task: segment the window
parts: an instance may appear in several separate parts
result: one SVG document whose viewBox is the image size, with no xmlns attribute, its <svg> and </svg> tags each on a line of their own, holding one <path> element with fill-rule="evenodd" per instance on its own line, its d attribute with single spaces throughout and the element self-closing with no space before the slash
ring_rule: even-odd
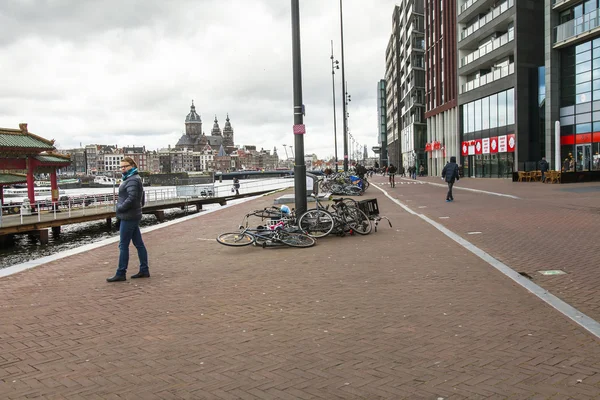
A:
<svg viewBox="0 0 600 400">
<path fill-rule="evenodd" d="M 501 127 L 506 126 L 507 122 L 507 109 L 506 92 L 502 92 L 498 93 L 498 127 Z"/>
<path fill-rule="evenodd" d="M 507 125 L 510 125 L 515 123 L 515 119 L 514 98 L 514 88 L 507 90 Z"/>
</svg>

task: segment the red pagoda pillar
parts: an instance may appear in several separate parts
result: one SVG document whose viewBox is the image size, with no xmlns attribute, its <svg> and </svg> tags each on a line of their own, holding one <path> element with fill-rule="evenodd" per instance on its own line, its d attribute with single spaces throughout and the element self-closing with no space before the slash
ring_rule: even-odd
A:
<svg viewBox="0 0 600 400">
<path fill-rule="evenodd" d="M 51 198 L 53 206 L 55 209 L 59 198 L 59 191 L 57 183 L 57 178 L 56 169 L 53 169 L 53 170 L 50 175 L 51 187 Z"/>
</svg>

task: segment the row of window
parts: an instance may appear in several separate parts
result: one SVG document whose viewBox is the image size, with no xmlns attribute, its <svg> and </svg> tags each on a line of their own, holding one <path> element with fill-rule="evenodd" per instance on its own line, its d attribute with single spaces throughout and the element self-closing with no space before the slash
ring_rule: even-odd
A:
<svg viewBox="0 0 600 400">
<path fill-rule="evenodd" d="M 514 99 L 514 88 L 483 98 L 467 103 L 462 106 L 462 128 L 463 134 L 510 125 L 515 123 Z"/>
</svg>

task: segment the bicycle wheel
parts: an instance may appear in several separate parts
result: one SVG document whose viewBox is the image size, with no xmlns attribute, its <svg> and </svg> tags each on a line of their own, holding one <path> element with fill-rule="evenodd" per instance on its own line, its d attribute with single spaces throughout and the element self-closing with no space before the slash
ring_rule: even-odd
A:
<svg viewBox="0 0 600 400">
<path fill-rule="evenodd" d="M 305 234 L 299 233 L 293 233 L 281 231 L 278 238 L 281 242 L 289 246 L 293 247 L 304 248 L 313 246 L 316 242 L 315 239 Z"/>
<path fill-rule="evenodd" d="M 352 229 L 355 232 L 362 235 L 366 235 L 370 233 L 372 229 L 372 225 L 370 220 L 364 212 L 357 208 L 349 208 L 346 210 L 347 214 L 346 219 L 348 224 Z"/>
<path fill-rule="evenodd" d="M 352 196 L 357 196 L 362 195 L 362 190 L 357 186 L 352 185 L 348 185 L 343 188 L 344 194 Z"/>
<path fill-rule="evenodd" d="M 254 236 L 247 233 L 241 232 L 232 232 L 230 233 L 223 233 L 217 237 L 217 241 L 221 244 L 228 246 L 235 246 L 237 247 L 242 246 L 246 246 L 252 244 L 255 240 Z"/>
<path fill-rule="evenodd" d="M 301 230 L 309 236 L 315 238 L 323 237 L 329 234 L 332 230 L 334 226 L 334 218 L 332 214 L 324 210 L 318 209 L 313 209 L 305 212 L 298 220 L 298 225 Z"/>
</svg>

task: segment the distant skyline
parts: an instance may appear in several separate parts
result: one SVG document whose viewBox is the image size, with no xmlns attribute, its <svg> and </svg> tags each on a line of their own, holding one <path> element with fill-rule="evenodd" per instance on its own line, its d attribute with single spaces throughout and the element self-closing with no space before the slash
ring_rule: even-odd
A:
<svg viewBox="0 0 600 400">
<path fill-rule="evenodd" d="M 31 132 L 56 141 L 60 148 L 96 143 L 124 146 L 145 145 L 148 150 L 175 145 L 184 131 L 184 121 L 193 98 L 208 135 L 216 113 L 222 127 L 228 112 L 234 129 L 236 146 L 250 144 L 284 153 L 283 144 L 294 146 L 290 0 L 180 0 L 176 2 L 107 0 L 102 2 L 57 0 L 43 2 L 8 0 L 0 3 L 0 22 L 4 29 L 0 41 L 0 78 L 3 90 L 0 94 L 0 126 L 17 129 L 20 122 L 27 122 Z M 350 131 L 360 144 L 371 148 L 377 144 L 376 83 L 384 77 L 385 51 L 391 30 L 391 18 L 395 2 L 380 0 L 344 0 L 344 34 L 346 78 L 352 99 L 348 109 Z M 334 154 L 330 40 L 334 40 L 335 57 L 341 61 L 339 4 L 337 0 L 302 0 L 300 4 L 303 87 L 303 97 L 306 108 L 305 152 L 325 158 Z M 343 159 L 341 70 L 336 73 L 338 159 Z"/>
</svg>

